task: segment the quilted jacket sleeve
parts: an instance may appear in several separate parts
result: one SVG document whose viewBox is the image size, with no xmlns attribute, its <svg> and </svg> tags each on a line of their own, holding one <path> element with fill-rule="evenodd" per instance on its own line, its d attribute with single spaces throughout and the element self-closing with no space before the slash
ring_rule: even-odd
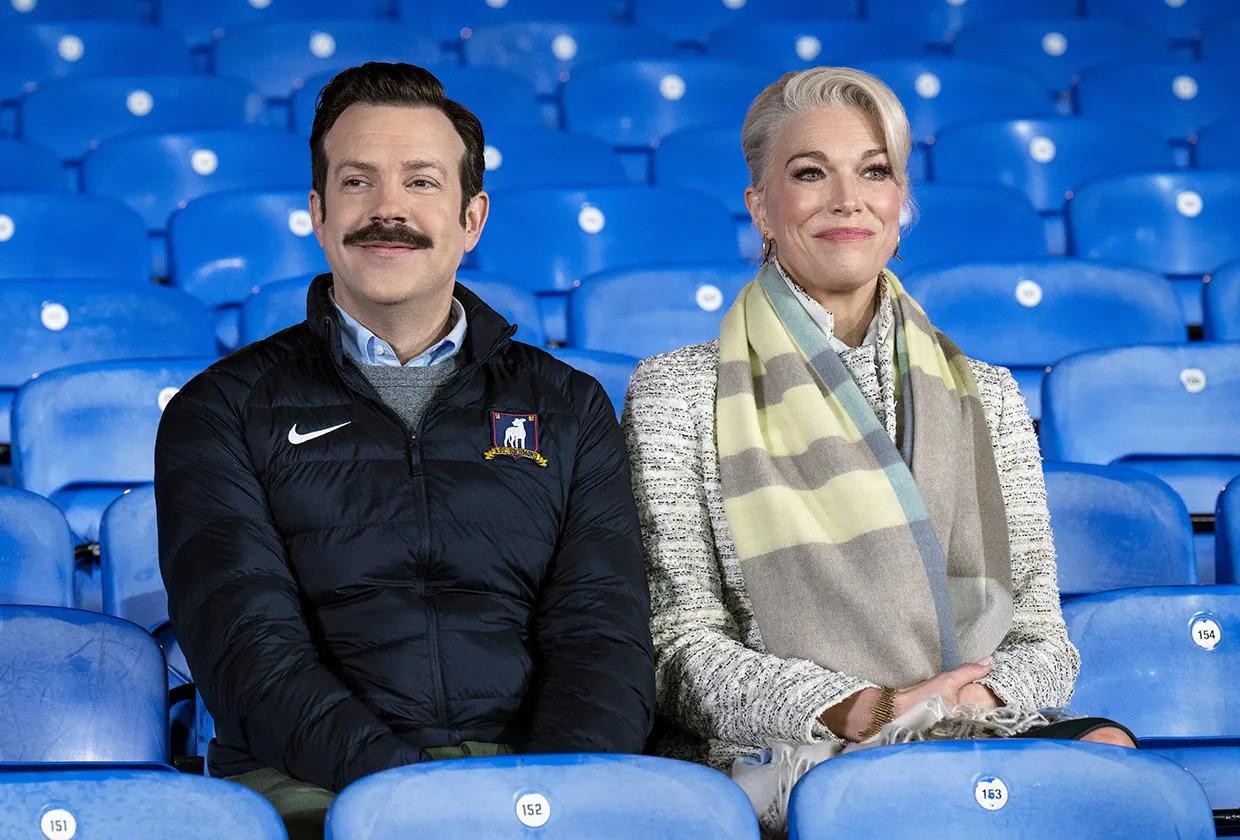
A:
<svg viewBox="0 0 1240 840">
<path fill-rule="evenodd" d="M 553 562 L 540 594 L 534 641 L 537 663 L 532 696 L 532 716 L 526 752 L 641 752 L 653 721 L 653 656 L 649 625 L 649 599 L 635 509 L 631 493 L 626 451 L 612 406 L 599 384 L 577 373 L 570 382 L 582 422 L 567 510 Z"/>
<path fill-rule="evenodd" d="M 155 483 L 161 570 L 167 590 L 171 623 L 220 733 L 231 733 L 255 759 L 299 779 L 337 791 L 368 773 L 421 760 L 423 751 L 397 736 L 319 660 L 316 647 L 302 614 L 299 592 L 244 440 L 238 395 L 249 388 L 218 368 L 198 376 L 170 402 L 163 417 L 157 438 Z"/>
</svg>

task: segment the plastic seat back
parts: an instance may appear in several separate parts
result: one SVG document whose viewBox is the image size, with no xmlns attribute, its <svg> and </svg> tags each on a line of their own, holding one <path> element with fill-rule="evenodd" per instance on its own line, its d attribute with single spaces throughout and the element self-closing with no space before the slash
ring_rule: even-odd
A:
<svg viewBox="0 0 1240 840">
<path fill-rule="evenodd" d="M 215 840 L 226 837 L 253 840 L 287 840 L 283 823 L 272 805 L 255 792 L 229 781 L 155 770 L 102 767 L 98 769 L 32 769 L 5 773 L 0 788 L 0 831 L 6 836 L 35 836 L 31 827 L 48 826 L 43 836 L 62 837 L 94 837 L 103 840 L 162 840 L 171 836 L 184 840 Z M 49 801 L 58 807 L 49 810 Z"/>
<path fill-rule="evenodd" d="M 856 18 L 859 4 L 853 0 L 774 0 L 750 3 L 720 0 L 684 0 L 674 3 L 665 3 L 658 0 L 635 0 L 633 7 L 634 21 L 678 42 L 707 42 L 712 32 L 726 27 L 762 24 L 769 21 L 835 19 Z"/>
<path fill-rule="evenodd" d="M 1044 379 L 1041 431 L 1042 454 L 1050 460 L 1103 464 L 1120 462 L 1155 474 L 1172 485 L 1183 497 L 1191 513 L 1211 513 L 1220 487 L 1240 472 L 1240 438 L 1235 433 L 1235 418 L 1240 410 L 1240 344 L 1198 344 L 1146 345 L 1082 353 L 1060 361 Z"/>
<path fill-rule="evenodd" d="M 100 529 L 100 544 L 103 608 L 107 613 L 131 621 L 148 630 L 168 620 L 167 594 L 163 584 L 159 564 L 155 499 L 153 485 L 143 485 L 124 492 L 105 510 Z"/>
<path fill-rule="evenodd" d="M 1235 5 L 1229 0 L 1193 0 L 1189 2 L 1168 2 L 1164 0 L 1088 0 L 1087 13 L 1091 19 L 1124 21 L 1153 30 L 1170 39 L 1191 40 L 1198 38 L 1206 24 L 1235 14 Z"/>
<path fill-rule="evenodd" d="M 554 357 L 595 378 L 603 388 L 611 402 L 618 418 L 622 411 L 629 382 L 639 361 L 636 357 L 609 352 L 562 347 L 548 350 Z"/>
<path fill-rule="evenodd" d="M 1240 261 L 1228 264 L 1211 276 L 1204 285 L 1203 306 L 1203 322 L 1204 336 L 1207 341 L 1224 341 L 1233 342 L 1240 341 Z"/>
<path fill-rule="evenodd" d="M 1149 474 L 1121 467 L 1047 462 L 1044 466 L 1048 504 L 1054 533 L 1060 593 L 1065 597 L 1130 587 L 1192 584 L 1197 582 L 1192 526 L 1186 506 L 1172 488 Z"/>
<path fill-rule="evenodd" d="M 1181 587 L 1157 587 L 1106 592 L 1074 599 L 1063 606 L 1070 638 L 1080 651 L 1082 661 L 1072 705 L 1125 723 L 1137 737 L 1199 737 L 1236 736 L 1240 731 L 1240 701 L 1232 690 L 1240 670 L 1236 630 L 1240 615 L 1240 586 L 1216 584 Z"/>
<path fill-rule="evenodd" d="M 736 261 L 696 266 L 654 266 L 615 270 L 588 276 L 572 294 L 569 308 L 570 344 L 575 347 L 621 353 L 640 358 L 670 351 L 687 345 L 717 339 L 723 318 L 741 289 L 753 279 L 757 269 L 750 262 Z"/>
<path fill-rule="evenodd" d="M 389 3 L 384 0 L 363 0 L 351 3 L 342 3 L 337 0 L 299 0 L 295 3 L 277 2 L 253 2 L 249 0 L 219 0 L 206 4 L 193 0 L 160 0 L 159 12 L 162 25 L 184 32 L 194 45 L 208 45 L 215 39 L 222 37 L 233 28 L 296 20 L 332 20 L 346 18 L 373 18 L 385 14 Z"/>
<path fill-rule="evenodd" d="M 671 188 L 618 186 L 575 189 L 544 188 L 507 190 L 493 194 L 487 230 L 475 253 L 477 268 L 518 278 L 534 291 L 570 291 L 583 276 L 607 269 L 653 262 L 691 263 L 712 262 L 734 257 L 738 254 L 732 217 L 724 206 L 704 194 Z"/>
<path fill-rule="evenodd" d="M 952 43 L 964 27 L 983 20 L 1036 17 L 1041 18 L 1069 18 L 1077 15 L 1077 3 L 1072 0 L 1040 0 L 1035 4 L 1013 4 L 1005 0 L 971 0 L 967 2 L 936 2 L 928 3 L 923 0 L 866 0 L 866 18 L 882 25 L 898 25 L 915 27 L 923 42 L 935 44 Z"/>
<path fill-rule="evenodd" d="M 400 18 L 405 23 L 418 26 L 440 41 L 448 42 L 469 41 L 478 30 L 517 22 L 560 21 L 605 23 L 620 19 L 624 10 L 621 3 L 610 0 L 606 2 L 572 3 L 565 0 L 460 0 L 396 0 L 395 4 Z"/>
<path fill-rule="evenodd" d="M 1230 482 L 1219 496 L 1215 513 L 1216 520 L 1215 524 L 1216 530 L 1215 556 L 1217 580 L 1221 583 L 1235 583 L 1240 582 L 1238 575 L 1240 563 L 1240 476 Z"/>
<path fill-rule="evenodd" d="M 1187 141 L 1205 126 L 1222 119 L 1240 117 L 1240 105 L 1233 94 L 1240 79 L 1240 69 L 1228 64 L 1211 64 L 1183 61 L 1143 61 L 1116 63 L 1085 69 L 1076 93 L 1079 114 L 1089 117 L 1139 122 L 1172 141 Z M 1140 102 L 1142 107 L 1134 108 L 1133 102 Z"/>
<path fill-rule="evenodd" d="M 289 132 L 251 126 L 247 128 L 161 134 L 157 133 L 136 134 L 106 141 L 85 159 L 82 175 L 84 191 L 116 197 L 141 214 L 149 230 L 165 230 L 171 215 L 190 201 L 208 193 L 231 189 L 277 189 L 301 187 L 310 190 L 310 161 L 306 143 Z"/>
<path fill-rule="evenodd" d="M 61 511 L 41 496 L 12 487 L 2 487 L 0 491 L 0 603 L 68 607 L 73 606 L 74 592 L 73 573 L 75 564 L 71 531 Z"/>
<path fill-rule="evenodd" d="M 976 187 L 934 183 L 920 185 L 913 194 L 920 214 L 911 227 L 902 235 L 899 248 L 902 262 L 892 263 L 897 274 L 932 264 L 969 261 L 1008 261 L 1038 259 L 1046 256 L 1047 246 L 1041 220 L 1025 196 L 1014 189 L 1001 187 Z"/>
<path fill-rule="evenodd" d="M 1134 750 L 1096 744 L 1051 740 L 998 739 L 982 741 L 946 741 L 904 744 L 865 750 L 824 761 L 808 773 L 793 789 L 789 811 L 789 840 L 811 840 L 823 837 L 880 837 L 903 840 L 932 836 L 944 838 L 1067 837 L 1095 840 L 1127 835 L 1205 840 L 1214 836 L 1212 812 L 1199 782 L 1167 759 Z M 1099 780 L 1105 780 L 1107 797 L 1096 797 Z"/>
<path fill-rule="evenodd" d="M 56 155 L 43 147 L 29 142 L 3 138 L 0 142 L 0 191 L 55 191 L 72 189 L 69 174 L 63 169 Z"/>
<path fill-rule="evenodd" d="M 0 762 L 19 763 L 82 762 L 165 762 L 167 758 L 164 658 L 156 641 L 139 626 L 116 618 L 87 611 L 50 607 L 0 605 L 0 673 L 6 674 L 4 703 L 0 710 Z M 29 836 L 29 830 L 13 836 Z"/>
<path fill-rule="evenodd" d="M 534 187 L 604 185 L 618 185 L 628 183 L 623 166 L 609 144 L 594 137 L 569 133 L 538 126 L 501 125 L 486 127 L 484 157 L 485 162 L 484 187 L 489 191 L 520 187 Z"/>
<path fill-rule="evenodd" d="M 700 765 L 649 756 L 571 754 L 512 756 L 423 763 L 374 774 L 348 787 L 333 804 L 326 823 L 325 840 L 370 840 L 398 836 L 423 836 L 454 840 L 484 836 L 497 840 L 527 838 L 533 831 L 549 840 L 589 837 L 598 840 L 651 840 L 674 837 L 684 840 L 714 840 L 721 837 L 741 839 L 758 837 L 757 821 L 746 795 L 723 774 Z M 622 798 L 611 795 L 616 790 L 626 791 Z"/>
<path fill-rule="evenodd" d="M 51 277 L 62 279 L 89 279 L 141 283 L 148 279 L 148 254 L 145 228 L 139 215 L 114 199 L 64 192 L 0 192 L 0 279 Z M 66 241 L 72 241 L 72 247 L 65 247 Z"/>
<path fill-rule="evenodd" d="M 1141 125 L 1080 117 L 1049 117 L 1041 119 L 993 120 L 961 123 L 941 131 L 933 148 L 934 173 L 936 182 L 977 185 L 1001 185 L 1023 191 L 1039 212 L 1061 213 L 1076 189 L 1093 179 L 1145 169 L 1164 169 L 1172 164 L 1172 155 L 1161 136 Z"/>
<path fill-rule="evenodd" d="M 315 238 L 305 190 L 252 191 L 235 190 L 204 195 L 173 215 L 168 229 L 173 283 L 212 306 L 240 303 L 256 288 L 271 281 L 329 270 L 323 253 Z"/>
<path fill-rule="evenodd" d="M 893 89 L 906 110 L 914 143 L 932 143 L 940 130 L 951 123 L 982 119 L 1025 119 L 1053 115 L 1053 101 L 1036 77 L 1014 67 L 939 57 L 925 57 L 906 59 L 886 59 L 861 63 L 860 69 L 878 76 Z"/>
<path fill-rule="evenodd" d="M 915 32 L 907 26 L 846 19 L 813 18 L 802 20 L 778 20 L 733 24 L 710 34 L 707 50 L 711 56 L 763 65 L 770 65 L 786 71 L 802 70 L 822 64 L 849 65 L 886 58 L 916 57 L 923 53 L 923 47 Z"/>
<path fill-rule="evenodd" d="M 23 105 L 23 132 L 26 139 L 43 144 L 65 160 L 81 158 L 105 140 L 136 132 L 165 132 L 238 128 L 257 123 L 262 119 L 262 100 L 249 85 L 236 79 L 187 75 L 121 76 L 66 79 L 48 83 L 27 98 Z"/>
</svg>

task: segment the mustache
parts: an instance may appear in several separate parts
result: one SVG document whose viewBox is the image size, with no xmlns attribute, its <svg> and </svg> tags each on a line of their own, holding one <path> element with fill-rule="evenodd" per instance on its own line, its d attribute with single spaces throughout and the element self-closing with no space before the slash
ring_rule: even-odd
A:
<svg viewBox="0 0 1240 840">
<path fill-rule="evenodd" d="M 395 243 L 418 249 L 433 249 L 433 241 L 426 234 L 403 225 L 387 225 L 376 221 L 346 235 L 343 239 L 343 245 L 348 246 L 372 243 Z"/>
</svg>

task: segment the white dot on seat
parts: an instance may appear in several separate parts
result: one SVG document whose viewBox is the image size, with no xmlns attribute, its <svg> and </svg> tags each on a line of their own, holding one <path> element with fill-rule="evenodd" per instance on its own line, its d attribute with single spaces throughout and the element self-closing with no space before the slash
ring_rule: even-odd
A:
<svg viewBox="0 0 1240 840">
<path fill-rule="evenodd" d="M 738 10 L 742 8 L 746 5 L 747 0 L 722 0 L 723 5 L 727 8 L 733 10 Z"/>
<path fill-rule="evenodd" d="M 1199 393 L 1205 389 L 1207 385 L 1207 378 L 1205 372 L 1198 368 L 1186 368 L 1180 372 L 1179 377 L 1182 385 L 1188 393 Z"/>
<path fill-rule="evenodd" d="M 484 148 L 484 167 L 486 171 L 493 171 L 501 167 L 503 163 L 503 154 L 497 147 L 487 144 Z"/>
<path fill-rule="evenodd" d="M 686 89 L 686 84 L 682 77 L 677 74 L 667 74 L 660 79 L 659 84 L 659 90 L 661 95 L 666 99 L 670 101 L 678 101 L 685 95 Z"/>
<path fill-rule="evenodd" d="M 600 232 L 604 229 L 606 222 L 604 213 L 598 208 L 591 205 L 585 205 L 580 210 L 578 216 L 578 224 L 581 230 L 588 234 L 596 234 Z"/>
<path fill-rule="evenodd" d="M 190 161 L 192 170 L 200 176 L 208 176 L 214 174 L 218 167 L 218 157 L 211 149 L 199 149 L 192 152 Z"/>
<path fill-rule="evenodd" d="M 37 5 L 37 0 L 11 0 L 11 5 L 16 12 L 23 14 L 33 11 Z"/>
<path fill-rule="evenodd" d="M 1183 7 L 1185 4 L 1186 0 L 1164 0 L 1165 3 L 1169 8 L 1176 9 Z"/>
<path fill-rule="evenodd" d="M 68 326 L 70 319 L 69 313 L 66 307 L 60 303 L 47 301 L 43 303 L 40 312 L 40 320 L 43 326 L 50 331 L 61 331 Z"/>
<path fill-rule="evenodd" d="M 963 6 L 968 0 L 947 0 L 947 4 L 950 6 L 957 7 Z"/>
<path fill-rule="evenodd" d="M 715 285 L 707 283 L 698 287 L 695 294 L 695 302 L 700 309 L 707 312 L 713 312 L 718 310 L 723 304 L 723 295 L 721 290 Z"/>
<path fill-rule="evenodd" d="M 75 816 L 69 811 L 61 808 L 55 808 L 44 813 L 40 820 L 40 830 L 46 840 L 73 840 L 77 834 L 77 825 Z"/>
<path fill-rule="evenodd" d="M 147 90 L 132 90 L 126 97 L 126 108 L 133 116 L 140 117 L 145 117 L 153 110 L 153 97 Z"/>
<path fill-rule="evenodd" d="M 1192 76 L 1186 75 L 1179 75 L 1174 78 L 1172 82 L 1172 92 L 1178 99 L 1186 101 L 1194 99 L 1198 93 L 1198 84 Z"/>
<path fill-rule="evenodd" d="M 818 57 L 822 50 L 822 44 L 820 39 L 811 35 L 802 35 L 797 38 L 795 44 L 795 50 L 798 57 L 804 61 L 812 61 Z"/>
<path fill-rule="evenodd" d="M 268 8 L 271 4 L 272 0 L 248 0 L 250 6 L 255 9 L 263 9 Z"/>
<path fill-rule="evenodd" d="M 1195 218 L 1202 212 L 1204 205 L 1203 200 L 1200 194 L 1192 190 L 1185 190 L 1178 193 L 1175 198 L 1175 205 L 1178 212 L 1182 215 L 1188 218 Z"/>
<path fill-rule="evenodd" d="M 82 58 L 84 54 L 84 43 L 81 38 L 75 35 L 65 35 L 59 41 L 57 45 L 57 52 L 61 59 L 67 62 L 76 62 Z"/>
<path fill-rule="evenodd" d="M 936 74 L 928 72 L 923 72 L 917 76 L 914 83 L 914 87 L 917 94 L 925 99 L 931 99 L 935 98 L 940 94 L 942 87 L 941 80 Z"/>
<path fill-rule="evenodd" d="M 1068 42 L 1066 38 L 1062 33 L 1056 32 L 1048 32 L 1043 37 L 1041 41 L 1041 45 L 1045 54 L 1052 57 L 1059 57 L 1065 54 L 1068 48 Z"/>
<path fill-rule="evenodd" d="M 307 210 L 302 209 L 290 211 L 287 222 L 289 229 L 295 236 L 304 237 L 311 235 L 313 232 L 313 226 L 310 214 Z"/>
<path fill-rule="evenodd" d="M 1055 159 L 1057 151 L 1055 143 L 1049 137 L 1039 136 L 1032 139 L 1029 146 L 1030 155 L 1036 162 L 1043 163 L 1048 163 Z"/>
<path fill-rule="evenodd" d="M 157 403 L 161 412 L 165 410 L 168 404 L 171 400 L 179 392 L 179 388 L 175 387 L 165 387 L 158 392 L 157 399 Z"/>
<path fill-rule="evenodd" d="M 570 35 L 562 33 L 553 38 L 551 45 L 552 52 L 556 59 L 563 61 L 569 61 L 576 57 L 578 50 L 578 45 L 575 39 Z"/>
<path fill-rule="evenodd" d="M 15 232 L 15 224 L 13 219 L 9 216 L 5 214 L 0 214 L 0 242 L 6 242 L 12 238 Z"/>
<path fill-rule="evenodd" d="M 1017 284 L 1015 291 L 1015 296 L 1017 300 L 1021 305 L 1029 308 L 1033 308 L 1039 305 L 1043 298 L 1043 291 L 1041 286 L 1035 281 L 1028 279 L 1022 279 Z"/>
<path fill-rule="evenodd" d="M 486 0 L 486 4 L 493 9 L 501 9 L 508 5 L 508 0 Z"/>
<path fill-rule="evenodd" d="M 324 32 L 316 32 L 311 35 L 309 43 L 309 48 L 312 55 L 317 58 L 323 59 L 330 58 L 336 51 L 336 42 L 334 38 L 331 34 Z"/>
</svg>

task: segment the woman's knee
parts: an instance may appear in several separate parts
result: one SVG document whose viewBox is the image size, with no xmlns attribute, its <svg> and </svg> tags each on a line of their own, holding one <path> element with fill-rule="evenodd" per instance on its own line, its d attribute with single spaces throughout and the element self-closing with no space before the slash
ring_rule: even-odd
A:
<svg viewBox="0 0 1240 840">
<path fill-rule="evenodd" d="M 1080 740 L 1090 742 L 1107 744 L 1135 749 L 1136 745 L 1127 733 L 1116 727 L 1101 727 L 1081 737 Z"/>
</svg>

